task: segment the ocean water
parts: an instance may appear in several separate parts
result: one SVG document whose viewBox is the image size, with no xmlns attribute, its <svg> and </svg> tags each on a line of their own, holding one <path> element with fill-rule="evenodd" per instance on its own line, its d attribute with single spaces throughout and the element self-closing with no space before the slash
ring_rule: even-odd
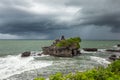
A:
<svg viewBox="0 0 120 80">
<path fill-rule="evenodd" d="M 113 53 L 109 53 L 105 51 L 105 49 L 116 48 L 118 48 L 114 46 L 120 43 L 120 41 L 83 41 L 80 43 L 81 47 L 81 51 L 83 53 L 79 56 L 77 56 L 70 58 L 55 57 L 46 55 L 39 56 L 35 55 L 31 55 L 30 57 L 25 58 L 21 58 L 21 53 L 25 51 L 30 51 L 33 53 L 37 54 L 42 52 L 42 51 L 41 47 L 48 46 L 54 41 L 50 40 L 0 40 L 0 80 L 33 80 L 35 77 L 40 76 L 48 77 L 48 76 L 57 72 L 68 73 L 68 72 L 83 71 L 90 69 L 94 67 L 99 66 L 101 65 L 106 67 L 109 63 L 110 65 L 110 60 L 107 58 Z M 95 52 L 85 52 L 82 48 L 99 48 L 99 51 Z"/>
</svg>

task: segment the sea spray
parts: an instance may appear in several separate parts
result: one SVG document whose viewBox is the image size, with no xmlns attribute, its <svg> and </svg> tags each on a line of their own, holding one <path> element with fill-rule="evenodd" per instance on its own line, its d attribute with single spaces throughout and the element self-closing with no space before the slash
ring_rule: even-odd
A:
<svg viewBox="0 0 120 80">
<path fill-rule="evenodd" d="M 96 57 L 100 55 L 96 54 L 95 52 L 93 57 L 92 55 L 93 53 L 88 54 L 90 55 L 86 54 L 82 54 L 79 56 L 74 57 L 70 58 L 56 57 L 43 55 L 41 56 L 34 56 L 36 62 L 37 61 L 46 61 L 44 62 L 49 61 L 47 62 L 51 61 L 52 63 L 52 65 L 42 68 L 34 69 L 29 71 L 29 70 L 17 75 L 12 76 L 7 79 L 12 80 L 32 80 L 36 77 L 38 77 L 38 75 L 41 76 L 47 77 L 52 74 L 55 74 L 57 72 L 61 72 L 67 74 L 65 73 L 80 71 L 85 71 L 90 69 L 101 65 L 102 66 L 107 65 L 106 60 L 106 58 Z"/>
<path fill-rule="evenodd" d="M 110 62 L 103 58 L 94 56 L 90 56 L 91 60 L 98 63 L 99 64 L 100 64 L 105 67 L 109 64 L 110 64 Z"/>
<path fill-rule="evenodd" d="M 9 56 L 2 58 L 0 58 L 0 79 L 4 79 L 13 75 L 22 73 L 22 72 L 31 70 L 44 67 L 48 66 L 52 64 L 52 61 L 35 61 L 33 56 L 32 56 L 25 58 L 21 58 L 20 55 L 16 55 L 18 56 Z"/>
</svg>

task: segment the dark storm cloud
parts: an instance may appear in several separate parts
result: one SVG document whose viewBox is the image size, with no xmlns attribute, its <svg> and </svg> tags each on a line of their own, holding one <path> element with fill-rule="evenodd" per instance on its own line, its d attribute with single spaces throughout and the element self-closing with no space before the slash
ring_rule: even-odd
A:
<svg viewBox="0 0 120 80">
<path fill-rule="evenodd" d="M 12 7 L 8 8 L 1 8 L 0 13 L 0 22 L 1 20 L 0 29 L 0 33 L 6 34 L 7 32 L 7 34 L 20 35 L 26 35 L 32 33 L 36 33 L 34 34 L 40 33 L 47 34 L 51 33 L 51 35 L 54 31 L 55 30 L 60 29 L 64 29 L 67 27 L 64 27 L 64 23 L 60 24 L 58 23 L 54 20 L 52 19 L 57 16 L 55 15 L 57 14 L 51 15 L 53 14 L 46 14 L 48 15 L 42 14 L 35 14 L 22 10 Z"/>
<path fill-rule="evenodd" d="M 81 36 L 84 38 L 91 38 L 95 39 L 102 38 L 104 39 L 107 35 L 104 37 L 103 37 L 101 33 L 107 34 L 111 34 L 109 36 L 111 37 L 115 35 L 115 34 L 112 33 L 120 33 L 120 7 L 119 9 L 120 0 L 75 0 L 60 0 L 58 1 L 54 0 L 48 1 L 50 0 L 26 0 L 22 1 L 18 0 L 1 0 L 0 5 L 0 34 L 7 34 L 19 36 L 23 36 L 23 38 L 30 34 L 34 36 L 35 35 L 44 35 L 48 37 L 46 38 L 50 38 L 52 37 L 50 36 L 55 36 L 51 38 L 53 38 L 54 38 L 59 35 L 64 34 L 71 36 L 76 35 Z M 97 33 L 94 33 L 90 30 L 92 30 Z M 89 36 L 86 36 L 86 34 L 89 34 Z M 93 37 L 91 36 L 94 35 Z"/>
<path fill-rule="evenodd" d="M 39 22 L 40 21 L 32 22 L 20 22 L 22 23 L 18 22 L 19 23 L 15 22 L 16 23 L 12 22 L 14 23 L 8 23 L 4 25 L 3 24 L 1 28 L 0 26 L 1 30 L 0 32 L 3 33 L 7 33 L 20 35 L 32 33 L 47 33 L 50 34 L 48 33 L 55 31 L 53 30 L 63 29 L 67 29 L 67 28 L 63 26 L 65 25 L 54 24 L 54 22 L 47 20 L 43 21 Z M 4 26 L 9 26 L 7 28 Z"/>
<path fill-rule="evenodd" d="M 120 0 L 114 0 L 116 1 L 110 0 L 99 0 L 101 1 L 95 0 L 87 0 L 81 1 L 83 0 L 78 0 L 74 1 L 72 0 L 69 2 L 65 4 L 73 6 L 78 6 L 82 7 L 82 10 L 78 11 L 78 16 L 81 12 L 82 14 L 83 15 L 78 17 L 80 18 L 77 18 L 77 21 L 79 21 L 78 24 L 79 22 L 78 26 L 81 25 L 90 25 L 103 26 L 105 27 L 106 26 L 111 28 L 111 31 L 117 33 L 117 32 L 120 33 L 120 27 L 119 29 L 120 25 L 120 7 L 119 9 Z M 80 22 L 81 21 L 83 22 Z"/>
<path fill-rule="evenodd" d="M 114 33 L 120 32 L 120 14 L 119 16 L 120 12 L 117 13 L 109 14 L 110 13 L 107 14 L 95 16 L 84 18 L 83 17 L 84 21 L 85 22 L 78 24 L 81 25 L 92 25 L 101 26 L 105 26 L 110 27 L 112 32 L 116 32 Z"/>
</svg>

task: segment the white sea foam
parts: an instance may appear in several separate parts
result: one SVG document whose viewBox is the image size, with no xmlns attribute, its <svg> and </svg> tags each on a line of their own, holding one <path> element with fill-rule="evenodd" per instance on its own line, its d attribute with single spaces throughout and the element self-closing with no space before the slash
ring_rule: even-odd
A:
<svg viewBox="0 0 120 80">
<path fill-rule="evenodd" d="M 106 49 L 98 49 L 98 52 L 106 52 Z"/>
<path fill-rule="evenodd" d="M 115 46 L 112 47 L 116 49 L 116 50 L 120 50 L 120 46 L 119 48 L 116 44 Z"/>
<path fill-rule="evenodd" d="M 91 60 L 96 62 L 104 66 L 107 66 L 105 65 L 110 64 L 110 62 L 103 58 L 94 56 L 90 56 Z"/>
<path fill-rule="evenodd" d="M 119 46 L 115 45 L 112 47 L 116 48 Z"/>
<path fill-rule="evenodd" d="M 18 56 L 8 56 L 4 58 L 0 58 L 0 79 L 4 79 L 11 76 L 15 74 L 19 74 L 25 71 L 28 71 L 34 69 L 45 67 L 51 65 L 52 65 L 52 61 L 34 61 L 34 60 L 33 56 L 25 58 L 21 58 L 20 55 Z"/>
<path fill-rule="evenodd" d="M 81 50 L 81 53 L 89 53 L 87 54 L 91 53 L 95 53 L 102 52 L 106 52 L 106 49 L 98 49 L 98 51 L 87 51 Z"/>
<path fill-rule="evenodd" d="M 89 53 L 87 54 L 92 53 L 97 53 L 97 51 L 87 51 L 81 50 L 81 53 Z"/>
<path fill-rule="evenodd" d="M 37 56 L 42 54 L 42 51 L 31 51 L 31 56 Z"/>
</svg>

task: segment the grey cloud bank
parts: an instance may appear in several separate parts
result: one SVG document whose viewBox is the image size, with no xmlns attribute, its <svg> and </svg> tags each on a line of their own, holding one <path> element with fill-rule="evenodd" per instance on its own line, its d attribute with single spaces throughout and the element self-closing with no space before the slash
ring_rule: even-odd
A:
<svg viewBox="0 0 120 80">
<path fill-rule="evenodd" d="M 70 37 L 75 36 L 79 36 L 83 39 L 98 39 L 104 40 L 102 39 L 109 40 L 119 40 L 120 38 L 120 10 L 119 6 L 120 2 L 119 0 L 50 0 L 26 0 L 22 1 L 18 0 L 1 0 L 0 3 L 0 39 L 53 39 L 58 37 L 59 36 L 64 34 L 65 36 Z"/>
</svg>

